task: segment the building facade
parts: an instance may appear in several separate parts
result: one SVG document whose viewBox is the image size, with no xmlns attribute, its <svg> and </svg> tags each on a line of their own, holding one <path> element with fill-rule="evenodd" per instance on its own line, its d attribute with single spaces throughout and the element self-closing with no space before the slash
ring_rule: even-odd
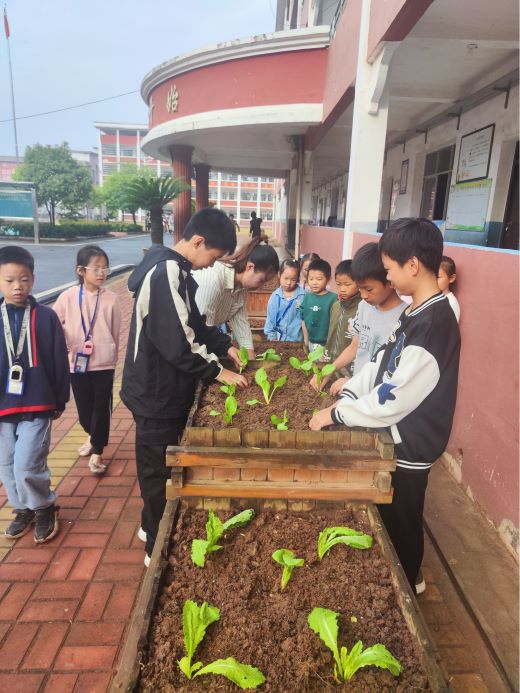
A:
<svg viewBox="0 0 520 693">
<path fill-rule="evenodd" d="M 274 178 L 243 175 L 238 172 L 224 172 L 211 170 L 208 174 L 208 203 L 216 206 L 233 215 L 244 231 L 249 229 L 250 214 L 253 210 L 263 221 L 262 228 L 268 233 L 272 232 Z M 120 123 L 106 123 L 96 122 L 95 126 L 99 132 L 98 158 L 99 184 L 103 185 L 103 179 L 126 164 L 135 166 L 139 169 L 146 167 L 158 176 L 172 175 L 171 163 L 148 156 L 141 148 L 141 142 L 148 132 L 148 127 L 144 125 L 135 125 Z M 192 175 L 192 198 L 196 199 L 196 182 Z"/>
<path fill-rule="evenodd" d="M 278 0 L 275 32 L 204 47 L 159 65 L 144 77 L 140 92 L 149 109 L 149 131 L 141 143 L 146 154 L 171 163 L 179 175 L 195 166 L 202 197 L 209 171 L 240 171 L 244 176 L 280 178 L 274 189 L 274 235 L 297 255 L 313 249 L 335 266 L 401 215 L 426 215 L 443 230 L 447 252 L 458 263 L 457 295 L 461 304 L 462 352 L 457 409 L 452 434 L 444 460 L 456 478 L 486 513 L 513 552 L 518 553 L 519 534 L 518 461 L 519 408 L 518 403 L 519 262 L 518 247 L 518 0 L 505 0 L 491 5 L 485 0 Z M 180 229 L 188 217 L 187 200 L 175 202 Z M 505 324 L 513 339 L 502 338 Z"/>
</svg>

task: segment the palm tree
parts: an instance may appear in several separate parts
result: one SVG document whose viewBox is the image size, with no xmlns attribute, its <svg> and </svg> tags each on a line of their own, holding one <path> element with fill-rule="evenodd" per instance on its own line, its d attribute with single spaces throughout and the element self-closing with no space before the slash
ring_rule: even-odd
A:
<svg viewBox="0 0 520 693">
<path fill-rule="evenodd" d="M 148 210 L 150 214 L 151 230 L 151 243 L 163 244 L 163 208 L 170 202 L 179 196 L 182 192 L 190 190 L 190 186 L 182 179 L 169 176 L 158 178 L 150 178 L 142 176 L 131 182 L 126 187 L 125 196 L 127 208 L 133 207 Z"/>
</svg>

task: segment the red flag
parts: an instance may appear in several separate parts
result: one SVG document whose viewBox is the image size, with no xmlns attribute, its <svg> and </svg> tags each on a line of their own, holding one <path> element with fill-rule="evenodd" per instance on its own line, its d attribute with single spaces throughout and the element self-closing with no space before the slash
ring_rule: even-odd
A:
<svg viewBox="0 0 520 693">
<path fill-rule="evenodd" d="M 6 39 L 9 39 L 10 35 L 10 31 L 9 26 L 6 9 L 4 6 L 4 28 Z"/>
</svg>

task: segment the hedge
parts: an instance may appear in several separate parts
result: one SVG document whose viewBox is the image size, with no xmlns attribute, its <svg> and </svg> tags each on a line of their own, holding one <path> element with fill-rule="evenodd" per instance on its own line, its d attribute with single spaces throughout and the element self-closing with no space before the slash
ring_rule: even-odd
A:
<svg viewBox="0 0 520 693">
<path fill-rule="evenodd" d="M 81 221 L 77 222 L 65 222 L 56 226 L 51 226 L 48 222 L 40 223 L 39 227 L 40 231 L 40 238 L 45 239 L 68 239 L 86 237 L 98 237 L 105 236 L 112 232 L 140 233 L 144 232 L 142 226 L 117 222 L 102 222 Z M 30 238 L 34 237 L 34 230 L 32 222 L 12 222 L 0 219 L 0 237 L 26 237 Z"/>
</svg>

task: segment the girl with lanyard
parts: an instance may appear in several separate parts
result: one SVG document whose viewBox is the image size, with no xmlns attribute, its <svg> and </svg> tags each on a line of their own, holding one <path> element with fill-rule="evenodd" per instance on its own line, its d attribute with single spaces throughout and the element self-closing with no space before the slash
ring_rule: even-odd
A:
<svg viewBox="0 0 520 693">
<path fill-rule="evenodd" d="M 68 348 L 72 389 L 78 412 L 80 424 L 90 437 L 78 450 L 80 456 L 90 456 L 88 465 L 93 474 L 100 475 L 106 471 L 107 465 L 103 460 L 102 453 L 108 442 L 112 407 L 112 393 L 115 369 L 118 356 L 120 324 L 121 319 L 119 302 L 116 293 L 101 287 L 110 272 L 107 254 L 99 246 L 87 245 L 78 251 L 76 271 L 79 278 L 79 283 L 63 292 L 53 306 L 62 324 Z"/>
<path fill-rule="evenodd" d="M 294 260 L 288 259 L 283 261 L 280 270 L 280 287 L 272 293 L 268 303 L 267 312 L 267 317 L 264 330 L 267 339 L 278 341 L 303 341 L 302 322 L 299 309 L 306 291 L 298 285 L 299 269 L 299 263 Z"/>
</svg>

